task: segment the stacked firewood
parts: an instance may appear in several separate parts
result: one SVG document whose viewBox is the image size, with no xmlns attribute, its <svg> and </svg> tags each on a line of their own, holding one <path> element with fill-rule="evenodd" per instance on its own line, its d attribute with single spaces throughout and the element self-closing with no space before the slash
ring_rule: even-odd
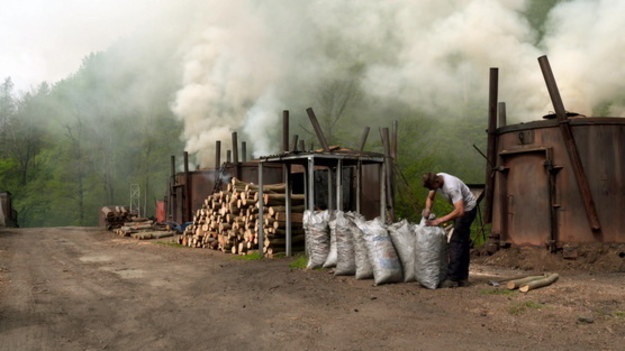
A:
<svg viewBox="0 0 625 351">
<path fill-rule="evenodd" d="M 127 208 L 123 206 L 107 206 L 100 208 L 104 218 L 106 229 L 110 230 L 122 227 L 130 218 L 130 214 Z"/>
<path fill-rule="evenodd" d="M 209 195 L 194 216 L 192 224 L 186 227 L 185 231 L 178 240 L 180 244 L 191 247 L 209 248 L 235 254 L 244 255 L 257 252 L 259 237 L 258 233 L 259 221 L 258 205 L 259 199 L 258 186 L 232 178 L 226 189 Z M 272 256 L 285 250 L 286 221 L 285 204 L 285 184 L 275 184 L 263 186 L 264 219 L 264 231 L 263 253 L 267 256 Z M 293 246 L 294 250 L 303 247 L 302 214 L 304 210 L 304 195 L 291 195 L 291 202 Z"/>
</svg>

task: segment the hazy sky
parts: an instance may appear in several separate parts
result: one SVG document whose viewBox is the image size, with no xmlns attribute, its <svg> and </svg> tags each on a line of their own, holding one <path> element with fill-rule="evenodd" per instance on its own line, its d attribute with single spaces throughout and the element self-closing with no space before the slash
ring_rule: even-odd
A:
<svg viewBox="0 0 625 351">
<path fill-rule="evenodd" d="M 140 72 L 158 53 L 173 57 L 173 63 L 153 70 L 176 68 L 178 90 L 170 102 L 173 112 L 183 121 L 187 152 L 206 153 L 199 158 L 212 157 L 214 140 L 227 140 L 233 131 L 242 130 L 255 140 L 254 150 L 267 153 L 272 144 L 271 132 L 283 108 L 303 113 L 305 107 L 332 105 L 317 101 L 321 96 L 340 96 L 342 86 L 350 88 L 374 102 L 380 111 L 402 104 L 405 115 L 416 116 L 421 113 L 459 118 L 473 111 L 475 106 L 486 108 L 489 67 L 500 67 L 499 99 L 506 102 L 509 121 L 524 121 L 539 118 L 553 110 L 537 61 L 538 56 L 548 54 L 567 110 L 591 115 L 598 107 L 609 116 L 625 115 L 625 36 L 619 35 L 625 21 L 625 0 L 578 0 L 562 1 L 547 13 L 543 36 L 539 37 L 525 16 L 528 6 L 542 0 L 153 0 L 0 0 L 0 80 L 10 75 L 21 92 L 45 80 L 53 83 L 78 70 L 82 60 L 89 52 L 107 50 L 116 40 L 128 38 L 115 52 L 118 62 L 136 62 L 129 68 Z M 155 76 L 138 74 L 139 84 L 151 83 Z"/>
<path fill-rule="evenodd" d="M 130 33 L 138 28 L 146 18 L 150 17 L 157 8 L 152 5 L 160 1 L 150 0 L 0 0 L 0 80 L 10 75 L 18 90 L 26 90 L 44 80 L 53 83 L 65 77 L 78 69 L 84 56 L 94 51 L 104 50 L 123 35 Z"/>
</svg>

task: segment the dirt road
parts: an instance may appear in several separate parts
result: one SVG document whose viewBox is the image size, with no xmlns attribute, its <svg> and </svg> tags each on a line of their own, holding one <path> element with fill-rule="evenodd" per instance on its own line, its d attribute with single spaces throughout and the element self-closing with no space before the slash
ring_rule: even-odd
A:
<svg viewBox="0 0 625 351">
<path fill-rule="evenodd" d="M 621 273 L 597 273 L 563 272 L 560 280 L 551 286 L 524 294 L 495 289 L 486 284 L 489 280 L 530 273 L 476 264 L 472 266 L 472 285 L 466 288 L 428 290 L 413 283 L 373 286 L 371 281 L 358 281 L 351 277 L 334 277 L 329 270 L 304 270 L 288 268 L 292 258 L 252 261 L 244 261 L 216 251 L 173 247 L 155 242 L 142 242 L 117 237 L 110 233 L 91 228 L 0 229 L 0 350 L 331 350 L 610 350 L 622 350 L 625 346 L 625 275 Z"/>
</svg>

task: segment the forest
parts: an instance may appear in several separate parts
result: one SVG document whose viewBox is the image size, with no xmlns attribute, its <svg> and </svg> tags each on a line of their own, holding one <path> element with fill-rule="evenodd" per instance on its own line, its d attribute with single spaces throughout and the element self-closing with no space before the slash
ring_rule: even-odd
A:
<svg viewBox="0 0 625 351">
<path fill-rule="evenodd" d="M 178 52 L 172 49 L 179 39 L 170 37 L 123 40 L 105 50 L 89 54 L 74 73 L 55 83 L 42 83 L 25 91 L 17 91 L 11 77 L 2 78 L 0 89 L 0 191 L 10 191 L 22 227 L 67 226 L 92 226 L 97 224 L 99 209 L 105 205 L 128 205 L 131 184 L 139 184 L 146 215 L 153 215 L 155 201 L 162 200 L 166 193 L 172 154 L 180 161 L 184 150 L 190 151 L 194 168 L 209 166 L 196 155 L 203 149 L 190 148 L 187 121 L 175 112 L 180 112 L 179 93 L 184 87 L 185 72 Z M 382 145 L 377 129 L 399 122 L 399 149 L 397 163 L 401 173 L 397 181 L 398 193 L 396 207 L 400 217 L 415 219 L 415 208 L 422 206 L 425 194 L 420 184 L 421 173 L 432 171 L 444 171 L 458 176 L 467 183 L 484 183 L 485 160 L 475 148 L 485 151 L 487 120 L 487 98 L 488 66 L 479 66 L 478 75 L 468 77 L 481 83 L 466 81 L 453 82 L 452 87 L 458 84 L 458 91 L 451 95 L 419 96 L 415 101 L 390 94 L 375 95 L 363 90 L 367 60 L 394 61 L 394 56 L 354 58 L 329 34 L 318 35 L 320 56 L 339 62 L 320 79 L 298 90 L 283 86 L 280 101 L 286 101 L 262 112 L 275 117 L 262 128 L 267 138 L 278 140 L 282 110 L 291 110 L 291 133 L 313 144 L 315 138 L 305 112 L 305 107 L 313 107 L 331 144 L 356 148 L 364 126 L 372 127 L 366 150 L 382 152 Z M 547 11 L 558 1 L 532 1 L 525 15 L 536 34 L 535 42 L 540 42 Z M 463 54 L 453 51 L 441 60 L 442 69 L 459 73 L 467 72 Z M 211 111 L 220 111 L 211 118 L 229 119 L 223 111 L 236 114 L 238 110 L 219 101 Z M 240 104 L 245 111 L 258 108 L 253 102 L 244 99 Z M 246 128 L 240 124 L 227 130 L 241 132 L 245 141 Z M 236 77 L 244 84 L 262 84 L 245 77 Z M 439 84 L 427 81 L 415 95 L 428 91 L 428 84 Z M 276 144 L 263 147 L 264 152 L 278 151 Z M 286 80 L 276 80 L 275 85 L 286 85 Z M 304 76 L 293 86 L 310 79 Z M 410 92 L 402 91 L 402 96 L 410 96 Z M 219 119 L 203 123 L 221 123 Z M 425 102 L 436 102 L 426 108 Z"/>
</svg>

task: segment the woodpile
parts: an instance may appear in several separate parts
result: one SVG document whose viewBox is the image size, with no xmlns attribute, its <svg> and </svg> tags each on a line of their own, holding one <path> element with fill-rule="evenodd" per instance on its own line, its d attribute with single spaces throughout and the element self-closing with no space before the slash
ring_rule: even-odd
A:
<svg viewBox="0 0 625 351">
<path fill-rule="evenodd" d="M 156 239 L 174 236 L 175 232 L 169 228 L 161 224 L 155 223 L 151 220 L 144 218 L 135 217 L 129 219 L 129 221 L 124 223 L 118 228 L 114 230 L 114 233 L 123 237 L 131 237 L 135 239 L 142 240 Z"/>
<path fill-rule="evenodd" d="M 217 192 L 208 196 L 200 209 L 196 211 L 192 224 L 186 227 L 184 232 L 179 239 L 179 243 L 186 246 L 200 248 L 208 248 L 234 254 L 243 255 L 257 252 L 259 246 L 258 241 L 259 214 L 258 207 L 259 198 L 258 185 L 247 183 L 233 178 L 224 191 Z M 264 219 L 262 217 L 264 228 L 263 254 L 269 258 L 285 251 L 286 231 L 285 184 L 274 184 L 263 186 Z M 291 198 L 292 244 L 293 251 L 303 250 L 304 244 L 304 234 L 302 223 L 304 208 L 304 195 L 293 194 Z"/>
<path fill-rule="evenodd" d="M 101 208 L 102 216 L 103 216 L 105 225 L 108 230 L 116 229 L 122 227 L 124 223 L 130 220 L 130 214 L 127 208 L 123 206 L 106 206 Z"/>
</svg>

